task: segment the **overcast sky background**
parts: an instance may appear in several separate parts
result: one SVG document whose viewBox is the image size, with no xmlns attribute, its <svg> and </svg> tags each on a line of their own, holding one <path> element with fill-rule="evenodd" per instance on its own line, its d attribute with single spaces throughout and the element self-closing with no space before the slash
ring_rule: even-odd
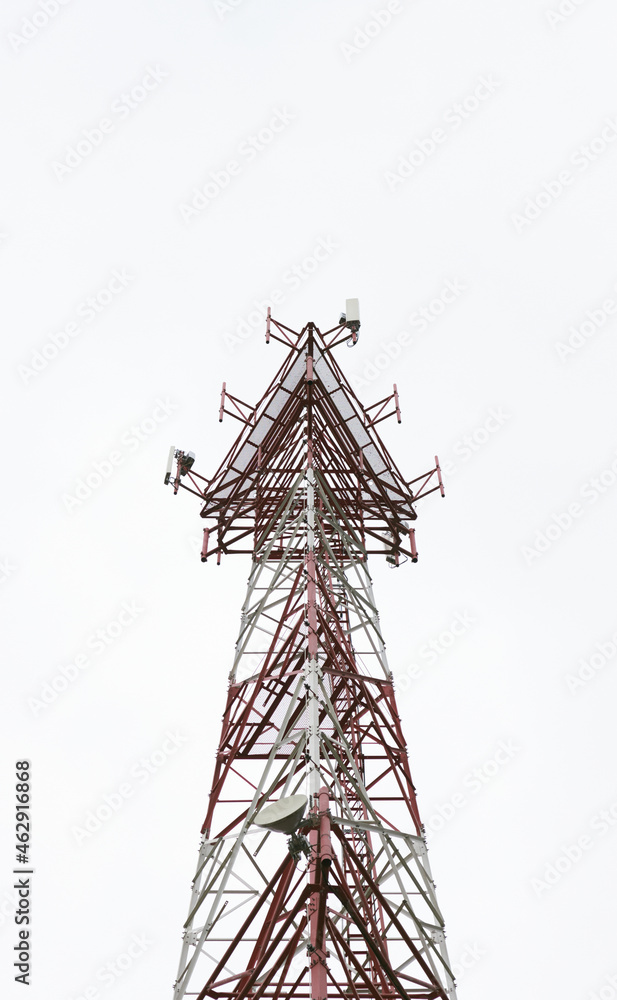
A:
<svg viewBox="0 0 617 1000">
<path fill-rule="evenodd" d="M 195 450 L 201 474 L 213 473 L 240 427 L 217 419 L 221 382 L 246 401 L 257 400 L 284 357 L 282 347 L 265 345 L 260 311 L 271 301 L 274 315 L 290 327 L 335 325 L 346 297 L 360 298 L 362 326 L 358 347 L 338 354 L 366 406 L 399 386 L 404 423 L 383 425 L 385 441 L 408 478 L 430 469 L 437 452 L 446 472 L 446 501 L 430 496 L 418 510 L 419 564 L 394 571 L 373 559 L 375 586 L 461 1000 L 617 997 L 617 798 L 614 701 L 617 694 L 615 345 L 617 191 L 617 12 L 611 0 L 441 0 L 385 3 L 179 0 L 106 1 L 5 0 L 0 18 L 3 141 L 0 257 L 5 355 L 1 378 L 4 442 L 0 584 L 5 642 L 0 869 L 0 979 L 4 996 L 24 995 L 13 979 L 14 761 L 29 758 L 33 776 L 32 1000 L 171 998 L 248 567 L 244 557 L 200 564 L 198 502 L 162 488 L 169 445 Z M 107 799 L 122 805 L 85 836 L 85 822 Z"/>
</svg>

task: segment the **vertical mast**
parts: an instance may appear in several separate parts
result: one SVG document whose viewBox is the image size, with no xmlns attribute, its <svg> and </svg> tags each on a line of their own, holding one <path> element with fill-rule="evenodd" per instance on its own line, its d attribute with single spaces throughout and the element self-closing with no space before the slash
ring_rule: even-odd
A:
<svg viewBox="0 0 617 1000">
<path fill-rule="evenodd" d="M 198 496 L 205 524 L 201 561 L 243 552 L 252 561 L 187 919 L 174 997 L 222 1000 L 323 1000 L 332 997 L 408 1000 L 455 1000 L 455 991 L 405 744 L 368 568 L 369 555 L 385 555 L 392 566 L 418 561 L 414 534 L 415 504 L 430 492 L 443 491 L 439 464 L 412 481 L 405 480 L 376 432 L 376 424 L 392 415 L 400 421 L 398 390 L 367 409 L 360 404 L 332 352 L 340 344 L 358 342 L 359 318 L 354 299 L 346 317 L 324 334 L 311 322 L 298 333 L 268 316 L 266 337 L 287 347 L 287 356 L 261 400 L 253 407 L 231 394 L 224 382 L 219 415 L 232 414 L 243 426 L 237 441 L 213 477 L 207 480 L 193 469 L 195 455 L 174 450 L 178 468 L 169 467 L 164 481 Z"/>
</svg>

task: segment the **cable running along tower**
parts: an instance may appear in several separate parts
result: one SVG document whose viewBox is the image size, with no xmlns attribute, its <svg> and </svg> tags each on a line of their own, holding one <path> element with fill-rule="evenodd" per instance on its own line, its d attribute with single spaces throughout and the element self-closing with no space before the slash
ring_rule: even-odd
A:
<svg viewBox="0 0 617 1000">
<path fill-rule="evenodd" d="M 393 566 L 417 558 L 414 528 L 416 501 L 443 488 L 439 464 L 410 482 L 404 479 L 376 432 L 377 423 L 393 415 L 400 422 L 398 391 L 364 409 L 334 357 L 335 347 L 356 344 L 360 325 L 357 300 L 350 300 L 338 325 L 322 334 L 311 321 L 298 333 L 267 315 L 266 340 L 284 345 L 288 354 L 264 395 L 253 408 L 222 388 L 219 420 L 227 413 L 242 424 L 239 436 L 216 473 L 208 480 L 193 470 L 195 455 L 172 448 L 165 482 L 198 496 L 204 521 L 202 562 L 240 553 L 250 567 L 209 800 L 183 938 L 174 1000 L 192 997 L 222 1000 L 324 1000 L 328 999 L 456 1000 L 455 989 L 413 784 L 366 557 L 384 555 Z"/>
</svg>

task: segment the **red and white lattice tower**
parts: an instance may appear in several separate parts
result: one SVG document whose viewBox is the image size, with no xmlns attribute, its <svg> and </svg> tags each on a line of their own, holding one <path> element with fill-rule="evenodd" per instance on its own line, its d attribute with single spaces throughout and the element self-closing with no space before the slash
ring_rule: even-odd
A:
<svg viewBox="0 0 617 1000">
<path fill-rule="evenodd" d="M 240 552 L 251 567 L 231 673 L 221 733 L 173 997 L 325 1000 L 329 998 L 455 999 L 456 995 L 418 807 L 367 562 L 369 554 L 385 555 L 392 565 L 417 557 L 413 526 L 416 501 L 434 491 L 443 492 L 439 465 L 413 480 L 405 481 L 377 434 L 376 425 L 391 414 L 401 421 L 397 390 L 372 407 L 363 408 L 334 357 L 333 348 L 358 339 L 357 300 L 348 300 L 347 315 L 324 335 L 310 322 L 298 333 L 268 316 L 266 339 L 281 342 L 289 353 L 257 406 L 250 407 L 223 388 L 220 413 L 238 418 L 243 430 L 217 472 L 207 480 L 193 470 L 194 454 L 172 450 L 166 481 L 199 497 L 205 522 L 202 561 Z"/>
</svg>

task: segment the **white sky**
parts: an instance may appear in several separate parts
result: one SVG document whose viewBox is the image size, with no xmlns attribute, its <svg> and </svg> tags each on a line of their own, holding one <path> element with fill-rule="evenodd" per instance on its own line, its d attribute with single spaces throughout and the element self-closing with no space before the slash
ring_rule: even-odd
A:
<svg viewBox="0 0 617 1000">
<path fill-rule="evenodd" d="M 234 7 L 210 0 L 4 1 L 0 15 L 4 104 L 0 260 L 3 278 L 5 476 L 0 578 L 5 657 L 0 856 L 0 979 L 3 995 L 22 996 L 12 970 L 13 761 L 30 757 L 33 771 L 33 1000 L 170 998 L 248 568 L 242 557 L 203 567 L 190 541 L 200 535 L 198 504 L 161 486 L 170 443 L 196 452 L 199 472 L 214 472 L 240 425 L 217 421 L 221 381 L 242 399 L 256 400 L 282 360 L 282 348 L 265 345 L 254 306 L 281 292 L 274 314 L 290 327 L 334 325 L 347 296 L 360 298 L 362 328 L 359 346 L 339 357 L 368 405 L 399 384 L 404 424 L 386 424 L 383 437 L 409 477 L 429 469 L 436 452 L 446 469 L 446 500 L 424 500 L 417 527 L 420 562 L 393 573 L 374 559 L 374 578 L 453 963 L 470 966 L 459 979 L 460 1000 L 519 1000 L 520 996 L 617 997 L 617 954 L 617 797 L 614 708 L 617 692 L 615 371 L 617 114 L 614 3 L 598 0 L 561 0 L 394 1 L 390 21 L 377 31 L 373 17 L 385 4 L 237 0 Z M 79 844 L 74 830 L 120 786 L 132 792 L 112 818 Z M 52 704 L 40 708 L 41 691 L 81 654 L 82 670 Z M 438 299 L 448 281 L 462 291 L 439 315 L 423 323 L 417 311 Z M 171 730 L 180 743 L 153 775 L 138 764 L 164 746 Z M 146 939 L 120 976 L 100 971 L 125 953 L 134 935 Z M 185 221 L 196 191 L 218 176 L 217 194 Z M 274 119 L 280 131 L 252 156 L 249 140 Z M 98 464 L 109 474 L 89 495 L 75 492 Z M 449 647 L 449 628 L 457 615 L 471 621 Z M 556 862 L 564 871 L 550 888 L 538 882 Z M 594 655 L 585 684 L 567 682 Z M 512 747 L 499 768 L 491 764 L 502 742 Z M 563 856 L 584 837 L 576 864 Z M 471 773 L 479 766 L 488 780 L 480 789 Z M 94 634 L 102 627 L 113 641 L 102 647 Z M 100 295 L 95 315 L 85 300 Z"/>
</svg>

